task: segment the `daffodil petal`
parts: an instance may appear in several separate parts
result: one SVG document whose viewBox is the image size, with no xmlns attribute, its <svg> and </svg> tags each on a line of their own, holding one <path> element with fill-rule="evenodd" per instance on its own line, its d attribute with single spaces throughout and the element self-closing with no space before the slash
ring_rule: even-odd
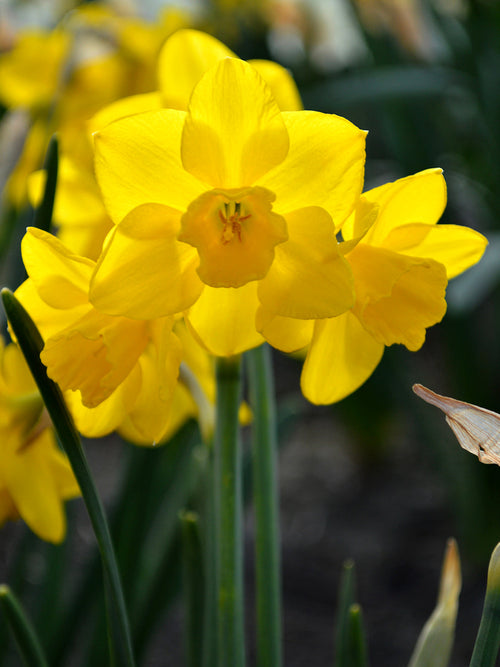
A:
<svg viewBox="0 0 500 667">
<path fill-rule="evenodd" d="M 21 244 L 23 261 L 27 271 L 37 288 L 40 295 L 46 303 L 55 308 L 65 309 L 84 304 L 87 300 L 88 284 L 95 265 L 91 260 L 75 255 L 70 251 L 55 237 L 37 228 L 28 228 Z"/>
<path fill-rule="evenodd" d="M 54 308 L 48 305 L 40 296 L 33 281 L 29 277 L 15 292 L 16 297 L 28 312 L 39 330 L 44 340 L 64 329 L 68 324 L 68 320 L 75 321 L 81 318 L 91 310 L 92 306 L 87 302 L 79 305 L 69 310 L 65 309 Z"/>
<path fill-rule="evenodd" d="M 94 135 L 96 152 L 95 165 L 97 180 L 102 192 L 106 208 L 114 222 L 119 222 L 133 209 L 142 204 L 149 203 L 158 203 L 180 210 L 185 210 L 190 202 L 200 195 L 207 188 L 183 168 L 180 157 L 181 134 L 185 118 L 185 112 L 169 109 L 143 113 L 118 120 L 102 129 Z"/>
<path fill-rule="evenodd" d="M 141 372 L 141 387 L 136 400 L 126 419 L 120 427 L 120 431 L 127 431 L 132 435 L 132 439 L 135 443 L 145 445 L 155 445 L 161 441 L 170 421 L 170 413 L 182 355 L 182 349 L 178 338 L 172 331 L 168 331 L 161 342 L 159 348 L 151 344 L 139 360 Z"/>
<path fill-rule="evenodd" d="M 361 324 L 355 315 L 350 312 L 337 317 L 316 322 L 312 339 L 303 368 L 301 378 L 301 386 L 304 396 L 314 404 L 329 404 L 341 400 L 359 388 L 370 376 L 382 358 L 384 345 L 376 340 Z"/>
<path fill-rule="evenodd" d="M 287 353 L 293 353 L 307 346 L 311 339 L 314 327 L 314 320 L 304 320 L 278 316 L 262 307 L 257 310 L 256 323 L 256 328 L 273 347 Z"/>
<path fill-rule="evenodd" d="M 54 479 L 59 497 L 65 500 L 78 497 L 82 494 L 66 455 L 55 444 L 50 448 L 50 453 L 48 457 L 52 475 Z"/>
<path fill-rule="evenodd" d="M 257 282 L 251 282 L 239 288 L 214 288 L 206 286 L 198 300 L 186 315 L 186 320 L 197 340 L 211 353 L 217 356 L 230 356 L 239 354 L 264 342 L 263 338 L 255 329 L 255 317 L 259 302 L 257 296 Z"/>
<path fill-rule="evenodd" d="M 429 257 L 441 263 L 446 267 L 448 280 L 463 272 L 478 262 L 483 255 L 488 242 L 484 236 L 475 230 L 465 227 L 453 225 L 439 225 L 432 226 L 420 224 L 412 224 L 394 228 L 385 239 L 383 243 L 383 247 L 414 257 Z"/>
<path fill-rule="evenodd" d="M 83 405 L 81 391 L 66 391 L 65 398 L 78 430 L 84 436 L 90 438 L 102 437 L 116 430 L 127 418 L 129 410 L 132 408 L 140 386 L 141 376 L 139 365 L 137 363 L 124 381 L 112 392 L 110 396 L 93 408 Z"/>
<path fill-rule="evenodd" d="M 52 435 L 47 429 L 35 441 L 30 443 L 29 448 L 16 455 L 9 466 L 7 484 L 10 494 L 19 513 L 28 526 L 42 539 L 55 543 L 62 541 L 66 528 L 66 522 L 61 499 L 58 493 L 47 456 L 50 446 L 55 446 Z"/>
<path fill-rule="evenodd" d="M 91 281 L 90 300 L 96 308 L 112 315 L 119 315 L 148 320 L 183 311 L 194 303 L 201 291 L 202 284 L 196 273 L 198 258 L 197 251 L 187 244 L 177 241 L 180 213 L 160 205 L 146 204 L 135 209 L 115 228 L 97 265 L 96 272 Z"/>
<path fill-rule="evenodd" d="M 66 329 L 47 339 L 41 354 L 41 360 L 47 367 L 47 374 L 64 390 L 81 390 L 83 404 L 92 409 L 107 398 L 128 375 L 148 342 L 148 331 L 146 322 L 116 317 L 112 317 L 93 310 L 80 320 L 69 325 Z"/>
<path fill-rule="evenodd" d="M 366 133 L 345 119 L 338 116 L 309 111 L 298 112 L 286 112 L 282 114 L 290 139 L 290 146 L 287 156 L 280 165 L 259 179 L 258 183 L 276 194 L 275 211 L 282 214 L 312 205 L 320 206 L 326 209 L 332 217 L 337 229 L 353 210 L 361 192 L 363 184 L 365 155 L 365 141 Z"/>
<path fill-rule="evenodd" d="M 134 95 L 119 99 L 104 107 L 93 116 L 87 123 L 87 128 L 89 133 L 93 134 L 105 127 L 112 122 L 136 114 L 151 111 L 155 111 L 163 108 L 162 99 L 160 93 L 156 92 Z"/>
<path fill-rule="evenodd" d="M 378 203 L 379 207 L 379 214 L 376 222 L 371 228 L 364 240 L 368 243 L 375 245 L 380 245 L 388 234 L 395 228 L 412 223 L 421 223 L 433 226 L 440 218 L 445 208 L 447 199 L 446 184 L 440 168 L 432 168 L 367 191 L 363 195 L 368 201 Z"/>
<path fill-rule="evenodd" d="M 158 59 L 158 83 L 165 107 L 186 110 L 192 91 L 205 72 L 223 58 L 236 57 L 234 53 L 214 37 L 205 32 L 189 29 L 182 29 L 173 34 L 165 43 L 160 52 Z"/>
<path fill-rule="evenodd" d="M 386 249 L 366 245 L 362 242 L 347 256 L 352 268 L 355 282 L 356 300 L 354 311 L 366 329 L 381 343 L 388 345 L 399 343 L 403 344 L 412 351 L 418 350 L 424 342 L 426 328 L 435 324 L 442 319 L 446 311 L 445 293 L 447 284 L 446 270 L 444 265 L 433 260 L 406 256 Z"/>
<path fill-rule="evenodd" d="M 317 207 L 309 207 L 287 214 L 286 219 L 289 236 L 289 240 L 275 247 L 275 259 L 265 278 L 259 281 L 258 296 L 263 306 L 277 315 L 305 319 L 313 319 L 337 316 L 353 306 L 354 299 L 352 274 L 348 263 L 340 253 L 331 219 L 324 209 Z"/>
<path fill-rule="evenodd" d="M 239 59 L 227 58 L 222 60 L 204 75 L 193 91 L 189 105 L 182 138 L 182 161 L 186 170 L 194 176 L 216 188 L 238 188 L 252 185 L 254 181 L 284 160 L 289 148 L 288 134 L 279 109 L 267 85 L 254 68 Z"/>
<path fill-rule="evenodd" d="M 250 60 L 248 64 L 252 65 L 267 83 L 281 111 L 300 111 L 303 107 L 299 92 L 293 78 L 288 70 L 284 67 L 275 62 L 267 60 Z"/>
</svg>

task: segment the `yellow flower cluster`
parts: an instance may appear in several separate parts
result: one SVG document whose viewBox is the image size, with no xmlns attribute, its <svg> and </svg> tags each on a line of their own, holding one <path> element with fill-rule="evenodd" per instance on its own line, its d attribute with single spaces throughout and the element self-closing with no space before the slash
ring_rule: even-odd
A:
<svg viewBox="0 0 500 667">
<path fill-rule="evenodd" d="M 59 237 L 31 228 L 22 241 L 23 258 L 29 277 L 16 293 L 38 325 L 46 342 L 41 356 L 50 376 L 65 390 L 78 427 L 85 435 L 98 436 L 116 429 L 137 443 L 149 444 L 166 438 L 188 415 L 201 415 L 208 434 L 214 397 L 213 356 L 235 356 L 266 341 L 286 353 L 307 349 L 301 384 L 305 397 L 316 403 L 332 403 L 351 393 L 369 377 L 381 359 L 385 346 L 399 343 L 414 351 L 423 345 L 426 329 L 441 320 L 446 310 L 445 293 L 448 280 L 479 261 L 487 239 L 469 228 L 438 224 L 446 203 L 446 186 L 440 169 L 430 169 L 363 193 L 366 133 L 339 116 L 303 110 L 297 90 L 286 69 L 267 61 L 244 62 L 209 34 L 182 28 L 159 46 L 156 37 L 148 53 L 157 53 L 156 87 L 125 97 L 116 89 L 112 66 L 99 70 L 102 88 L 87 97 L 85 114 L 74 111 L 83 91 L 72 96 L 70 87 L 53 89 L 48 99 L 33 86 L 21 102 L 32 107 L 52 104 L 58 94 L 56 127 L 61 137 L 62 152 L 54 215 Z M 54 32 L 50 71 L 61 71 L 61 53 L 68 54 L 67 33 Z M 0 63 L 0 97 L 7 77 L 15 75 L 14 51 Z M 38 172 L 30 180 L 31 197 L 39 199 L 45 174 Z"/>
</svg>

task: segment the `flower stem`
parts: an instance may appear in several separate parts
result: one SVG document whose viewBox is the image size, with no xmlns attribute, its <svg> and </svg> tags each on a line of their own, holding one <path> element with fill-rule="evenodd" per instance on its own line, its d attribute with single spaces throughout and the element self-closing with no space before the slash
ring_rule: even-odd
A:
<svg viewBox="0 0 500 667">
<path fill-rule="evenodd" d="M 276 413 L 271 353 L 269 346 L 263 345 L 247 353 L 249 380 L 250 401 L 253 414 L 252 435 L 253 498 L 255 511 L 256 535 L 255 551 L 257 599 L 257 664 L 261 667 L 279 667 L 282 663 L 282 620 L 279 506 L 277 482 L 277 446 Z"/>
<path fill-rule="evenodd" d="M 0 604 L 17 642 L 20 652 L 27 667 L 48 667 L 48 663 L 45 657 L 34 629 L 25 614 L 19 602 L 7 585 L 0 585 Z"/>
<path fill-rule="evenodd" d="M 239 358 L 222 358 L 217 361 L 216 373 L 217 381 L 217 404 L 216 429 L 214 443 L 215 522 L 216 566 L 215 576 L 217 597 L 218 667 L 243 667 L 245 662 L 243 586 L 242 497 L 241 450 L 240 445 L 238 415 L 240 400 L 240 380 L 241 366 Z"/>
<path fill-rule="evenodd" d="M 110 641 L 114 642 L 113 651 L 119 664 L 128 667 L 135 665 L 128 619 L 117 563 L 109 529 L 102 504 L 99 497 L 84 454 L 80 439 L 59 387 L 47 376 L 46 369 L 40 359 L 40 353 L 43 347 L 43 341 L 32 319 L 10 290 L 3 288 L 2 299 L 10 324 L 38 387 L 59 439 L 65 451 L 79 485 L 97 540 L 101 556 L 107 589 L 110 595 L 109 606 L 113 618 L 108 618 L 108 630 L 110 634 Z"/>
</svg>

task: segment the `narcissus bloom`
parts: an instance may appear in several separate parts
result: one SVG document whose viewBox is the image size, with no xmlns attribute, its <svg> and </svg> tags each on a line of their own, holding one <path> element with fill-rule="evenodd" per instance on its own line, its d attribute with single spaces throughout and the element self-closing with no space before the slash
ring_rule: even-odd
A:
<svg viewBox="0 0 500 667">
<path fill-rule="evenodd" d="M 255 316 L 260 303 L 276 315 L 302 319 L 333 317 L 351 308 L 354 298 L 351 271 L 340 250 L 334 233 L 354 210 L 362 187 L 365 133 L 343 118 L 314 112 L 281 112 L 267 84 L 250 64 L 228 57 L 207 72 L 194 89 L 187 112 L 169 109 L 139 114 L 112 123 L 96 134 L 96 174 L 109 214 L 115 223 L 91 282 L 90 300 L 98 310 L 112 315 L 144 320 L 186 311 L 187 324 L 210 352 L 220 356 L 237 354 L 264 341 L 255 328 Z"/>
<path fill-rule="evenodd" d="M 69 402 L 79 429 L 84 435 L 95 437 L 116 429 L 127 419 L 131 419 L 137 432 L 142 432 L 144 439 L 152 441 L 160 437 L 165 429 L 181 357 L 180 343 L 172 330 L 175 318 L 169 317 L 148 321 L 110 316 L 96 310 L 88 301 L 88 286 L 96 262 L 73 254 L 55 237 L 39 229 L 29 228 L 22 242 L 23 260 L 30 278 L 15 292 L 40 329 L 45 342 L 40 358 L 47 367 L 47 374 L 66 392 L 78 392 L 77 397 L 70 397 Z M 141 401 L 145 406 L 139 411 Z"/>
<path fill-rule="evenodd" d="M 461 273 L 479 261 L 488 242 L 480 233 L 465 227 L 437 223 L 446 205 L 446 185 L 440 169 L 430 169 L 365 192 L 354 214 L 342 228 L 344 253 L 353 271 L 356 299 L 353 309 L 339 317 L 316 322 L 303 370 L 301 384 L 304 395 L 314 403 L 329 403 L 340 400 L 358 388 L 371 374 L 381 359 L 385 346 L 401 343 L 414 352 L 424 344 L 426 329 L 440 321 L 446 312 L 445 292 L 448 280 Z"/>
<path fill-rule="evenodd" d="M 78 486 L 65 455 L 57 447 L 50 422 L 41 398 L 20 350 L 13 344 L 5 346 L 0 338 L 0 525 L 9 519 L 22 518 L 35 533 L 44 540 L 57 543 L 63 540 L 66 530 L 66 524 L 63 501 L 80 495 Z"/>
</svg>

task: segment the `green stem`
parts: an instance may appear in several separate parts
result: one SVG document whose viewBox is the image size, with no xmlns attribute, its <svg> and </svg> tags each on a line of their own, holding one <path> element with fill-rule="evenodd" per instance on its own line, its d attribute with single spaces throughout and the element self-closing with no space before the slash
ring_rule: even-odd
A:
<svg viewBox="0 0 500 667">
<path fill-rule="evenodd" d="M 135 664 L 127 613 L 115 554 L 105 514 L 81 445 L 80 439 L 59 387 L 47 376 L 46 369 L 40 359 L 40 353 L 43 347 L 43 341 L 32 319 L 10 290 L 2 289 L 2 299 L 10 324 L 38 387 L 59 439 L 65 451 L 79 485 L 97 540 L 110 596 L 110 608 L 116 618 L 108 620 L 111 640 L 116 637 L 116 645 L 114 651 L 120 665 L 131 667 Z"/>
<path fill-rule="evenodd" d="M 500 645 L 500 543 L 494 550 L 490 560 L 486 593 L 482 616 L 479 629 L 470 663 L 470 667 L 495 667 L 497 657 Z"/>
<path fill-rule="evenodd" d="M 0 585 L 0 603 L 18 645 L 20 652 L 27 667 L 48 667 L 48 663 L 45 657 L 37 636 L 32 625 L 25 615 L 21 605 L 8 586 Z"/>
<path fill-rule="evenodd" d="M 222 359 L 217 360 L 216 374 L 217 378 L 217 412 L 214 444 L 215 450 L 214 468 L 216 568 L 215 576 L 217 596 L 218 667 L 243 667 L 245 662 L 244 627 L 242 517 L 242 492 L 241 455 L 238 416 L 240 400 L 240 378 L 241 368 L 239 358 Z"/>
<path fill-rule="evenodd" d="M 256 538 L 255 547 L 257 602 L 257 664 L 261 667 L 279 667 L 282 663 L 282 620 L 279 505 L 277 482 L 277 448 L 276 411 L 270 346 L 264 345 L 247 353 L 249 379 L 250 401 L 253 414 L 252 432 L 253 496 L 254 501 Z"/>
</svg>

